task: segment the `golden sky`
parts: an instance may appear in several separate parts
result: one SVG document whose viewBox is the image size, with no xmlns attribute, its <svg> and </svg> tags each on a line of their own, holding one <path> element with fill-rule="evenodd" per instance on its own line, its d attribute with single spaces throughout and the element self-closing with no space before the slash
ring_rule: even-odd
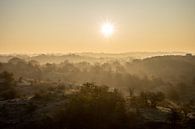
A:
<svg viewBox="0 0 195 129">
<path fill-rule="evenodd" d="M 78 52 L 109 52 L 113 53 L 137 51 L 174 51 L 195 52 L 195 0 L 0 0 L 0 53 L 61 53 Z M 100 33 L 101 25 L 107 20 L 111 21 L 114 25 L 115 31 L 110 38 L 106 38 Z"/>
</svg>

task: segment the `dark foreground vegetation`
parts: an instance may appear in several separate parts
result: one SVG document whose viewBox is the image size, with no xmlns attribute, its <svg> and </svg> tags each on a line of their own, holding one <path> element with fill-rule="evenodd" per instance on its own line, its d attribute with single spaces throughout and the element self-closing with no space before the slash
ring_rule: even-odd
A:
<svg viewBox="0 0 195 129">
<path fill-rule="evenodd" d="M 0 128 L 3 129 L 151 129 L 155 128 L 162 129 L 195 129 L 195 105 L 194 101 L 195 93 L 195 61 L 194 56 L 173 56 L 155 57 L 146 59 L 120 63 L 117 61 L 113 61 L 105 63 L 91 64 L 87 62 L 83 62 L 71 63 L 67 61 L 57 64 L 44 64 L 40 65 L 38 61 L 28 61 L 18 58 L 11 58 L 8 62 L 0 64 Z"/>
</svg>

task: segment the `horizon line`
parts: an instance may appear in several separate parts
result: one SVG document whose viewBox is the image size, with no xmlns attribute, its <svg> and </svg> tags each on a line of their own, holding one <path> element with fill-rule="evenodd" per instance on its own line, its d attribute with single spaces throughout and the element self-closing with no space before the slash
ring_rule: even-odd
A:
<svg viewBox="0 0 195 129">
<path fill-rule="evenodd" d="M 187 51 L 189 52 L 183 51 L 136 51 L 120 52 L 95 52 L 87 51 L 85 52 L 46 52 L 48 53 L 44 52 L 31 52 L 33 53 L 27 52 L 9 52 L 11 53 L 6 52 L 2 52 L 2 54 L 0 51 L 0 55 L 55 55 L 59 54 L 63 55 L 74 54 L 123 54 L 138 53 L 168 53 L 166 54 L 170 53 L 181 54 L 185 54 L 189 53 L 191 54 L 195 54 L 195 52 Z"/>
</svg>

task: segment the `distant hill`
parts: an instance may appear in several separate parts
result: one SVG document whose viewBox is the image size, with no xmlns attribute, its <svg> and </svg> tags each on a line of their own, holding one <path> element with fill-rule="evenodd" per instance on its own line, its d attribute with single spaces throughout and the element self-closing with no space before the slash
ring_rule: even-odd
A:
<svg viewBox="0 0 195 129">
<path fill-rule="evenodd" d="M 131 61 L 134 59 L 141 59 L 149 57 L 157 56 L 170 55 L 184 55 L 187 53 L 181 52 L 137 52 L 119 53 L 98 53 L 84 52 L 86 53 L 81 53 L 63 54 L 34 54 L 30 55 L 20 54 L 0 54 L 0 62 L 9 62 L 7 61 L 14 57 L 15 57 L 23 59 L 27 61 L 32 60 L 34 60 L 38 61 L 42 64 L 47 63 L 60 63 L 66 60 L 68 60 L 71 62 L 80 62 L 85 61 L 94 63 L 95 62 L 103 63 L 111 60 L 126 61 Z"/>
<path fill-rule="evenodd" d="M 128 72 L 132 74 L 136 74 L 141 76 L 145 76 L 145 75 L 149 76 L 153 76 L 158 77 L 165 79 L 169 81 L 176 81 L 181 80 L 186 82 L 194 78 L 195 76 L 195 56 L 191 56 L 185 55 L 187 56 L 182 56 L 176 55 L 178 56 L 169 55 L 167 56 L 156 56 L 154 57 L 137 60 L 135 60 L 127 65 Z"/>
</svg>

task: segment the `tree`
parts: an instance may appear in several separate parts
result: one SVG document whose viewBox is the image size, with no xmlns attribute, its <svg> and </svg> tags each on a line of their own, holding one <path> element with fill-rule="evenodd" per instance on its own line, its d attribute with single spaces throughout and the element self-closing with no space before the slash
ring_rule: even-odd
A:
<svg viewBox="0 0 195 129">
<path fill-rule="evenodd" d="M 169 114 L 168 120 L 170 123 L 171 124 L 171 128 L 176 129 L 178 128 L 178 123 L 181 119 L 181 115 L 177 110 L 172 108 L 171 111 L 170 116 Z"/>
<path fill-rule="evenodd" d="M 77 128 L 84 129 L 108 129 L 113 128 L 111 129 L 125 128 L 127 125 L 126 117 L 125 101 L 121 94 L 116 90 L 111 91 L 110 92 L 108 87 L 106 86 L 97 86 L 91 83 L 87 83 L 82 86 L 81 86 L 79 91 L 73 95 L 71 96 L 70 101 L 65 114 L 65 118 L 67 125 L 65 126 L 69 129 L 79 129 Z"/>
<path fill-rule="evenodd" d="M 129 92 L 129 96 L 132 97 L 134 96 L 135 89 L 134 88 L 130 88 L 129 86 L 128 90 Z"/>
<path fill-rule="evenodd" d="M 8 99 L 12 99 L 16 97 L 17 97 L 17 95 L 15 89 L 14 90 L 15 81 L 13 77 L 13 74 L 9 73 L 5 71 L 1 73 L 0 74 L 0 99 L 4 99 L 4 100 Z"/>
</svg>

